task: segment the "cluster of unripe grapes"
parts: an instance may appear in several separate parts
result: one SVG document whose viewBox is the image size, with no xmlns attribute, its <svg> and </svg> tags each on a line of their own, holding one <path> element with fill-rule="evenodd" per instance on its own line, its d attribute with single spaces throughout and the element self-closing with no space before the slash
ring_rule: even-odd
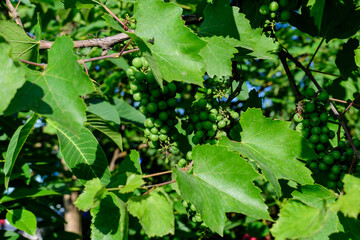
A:
<svg viewBox="0 0 360 240">
<path fill-rule="evenodd" d="M 312 172 L 314 173 L 315 179 L 319 179 L 319 183 L 323 184 L 331 189 L 342 188 L 342 178 L 349 170 L 354 153 L 352 149 L 347 142 L 340 141 L 337 147 L 332 147 L 329 140 L 334 138 L 336 133 L 328 128 L 329 115 L 326 112 L 326 106 L 329 96 L 325 91 L 320 92 L 317 97 L 313 88 L 307 88 L 304 94 L 308 100 L 299 107 L 298 111 L 294 116 L 294 120 L 299 123 L 296 127 L 306 139 L 310 142 L 310 146 L 313 148 L 320 158 L 307 163 Z M 360 148 L 360 140 L 354 140 L 354 144 L 356 144 L 357 148 Z M 360 167 L 356 169 L 360 171 Z"/>
<path fill-rule="evenodd" d="M 182 84 L 178 83 L 178 84 L 172 82 L 168 83 L 165 82 L 162 90 L 156 81 L 152 71 L 149 69 L 149 65 L 143 57 L 137 57 L 132 60 L 132 66 L 128 68 L 127 73 L 129 79 L 133 80 L 130 84 L 130 91 L 135 101 L 140 102 L 139 109 L 146 117 L 144 124 L 145 127 L 144 134 L 148 141 L 149 146 L 153 148 L 158 148 L 160 143 L 169 144 L 171 137 L 176 136 L 178 132 L 175 126 L 178 122 L 177 116 L 175 109 L 178 102 L 176 98 L 177 92 L 182 92 Z"/>
<path fill-rule="evenodd" d="M 132 17 L 131 17 L 127 14 L 125 14 L 125 18 L 120 18 L 120 19 L 123 23 L 129 27 L 129 29 L 135 30 L 136 28 L 136 20 Z"/>
<path fill-rule="evenodd" d="M 268 29 L 267 33 L 271 33 L 271 30 L 276 22 L 282 21 L 283 22 L 287 22 L 291 17 L 291 10 L 293 10 L 297 5 L 297 1 L 291 0 L 293 1 L 285 0 L 281 0 L 277 1 L 271 1 L 271 2 L 267 4 L 267 1 L 259 7 L 259 13 L 267 17 L 264 24 L 264 29 Z"/>
<path fill-rule="evenodd" d="M 219 102 L 215 99 L 210 97 L 211 98 L 202 98 L 198 100 L 193 102 L 192 107 L 186 110 L 186 115 L 182 122 L 182 128 L 186 131 L 187 135 L 191 135 L 193 132 L 192 142 L 195 144 L 205 144 L 203 143 L 216 144 L 215 139 L 222 136 L 226 136 L 226 132 L 224 130 L 228 128 L 239 118 L 239 114 L 231 109 L 223 102 Z"/>
<path fill-rule="evenodd" d="M 197 212 L 196 209 L 195 205 L 183 200 L 182 202 L 182 206 L 187 210 L 188 216 L 188 217 L 192 222 L 197 223 L 202 223 L 203 225 L 203 221 L 200 214 L 200 213 Z"/>
</svg>

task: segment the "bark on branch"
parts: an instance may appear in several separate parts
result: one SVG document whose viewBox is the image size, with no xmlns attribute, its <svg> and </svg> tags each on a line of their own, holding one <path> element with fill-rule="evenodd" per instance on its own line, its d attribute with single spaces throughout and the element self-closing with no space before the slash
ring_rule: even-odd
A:
<svg viewBox="0 0 360 240">
<path fill-rule="evenodd" d="M 18 25 L 20 25 L 23 29 L 23 25 L 20 17 L 16 10 L 13 6 L 10 0 L 6 0 L 6 4 L 9 10 L 9 14 L 13 16 L 12 17 Z"/>
</svg>

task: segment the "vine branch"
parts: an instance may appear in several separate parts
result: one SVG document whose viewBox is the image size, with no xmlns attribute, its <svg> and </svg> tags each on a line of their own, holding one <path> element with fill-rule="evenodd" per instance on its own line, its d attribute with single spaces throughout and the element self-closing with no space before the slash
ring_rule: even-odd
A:
<svg viewBox="0 0 360 240">
<path fill-rule="evenodd" d="M 305 68 L 308 69 L 309 69 L 311 64 L 320 48 L 323 43 L 325 39 L 326 38 L 323 38 L 317 48 L 310 61 L 308 64 L 309 65 Z"/>
<path fill-rule="evenodd" d="M 9 10 L 9 14 L 13 16 L 12 17 L 18 25 L 22 27 L 23 29 L 23 25 L 20 17 L 16 10 L 13 6 L 10 0 L 6 0 L 6 4 Z"/>
</svg>

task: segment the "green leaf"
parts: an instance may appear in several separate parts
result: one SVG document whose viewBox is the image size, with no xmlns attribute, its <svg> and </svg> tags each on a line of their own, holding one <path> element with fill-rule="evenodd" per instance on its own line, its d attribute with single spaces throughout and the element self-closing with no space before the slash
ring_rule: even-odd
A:
<svg viewBox="0 0 360 240">
<path fill-rule="evenodd" d="M 37 58 L 39 46 L 39 42 L 29 37 L 26 33 L 23 28 L 18 25 L 14 22 L 8 21 L 0 21 L 0 34 L 10 45 L 12 49 L 11 55 L 13 58 L 37 62 Z"/>
<path fill-rule="evenodd" d="M 89 105 L 87 111 L 99 116 L 100 117 L 105 120 L 108 121 L 114 122 L 116 124 L 120 124 L 121 122 L 115 106 L 110 103 L 110 102 L 98 99 L 91 99 L 88 101 Z"/>
<path fill-rule="evenodd" d="M 360 240 L 360 222 L 358 219 L 354 218 L 345 217 L 341 212 L 338 213 L 338 217 L 340 222 L 339 227 L 343 228 L 341 229 L 345 234 L 340 233 L 339 235 L 336 234 L 335 236 L 341 236 L 337 238 L 336 237 L 332 238 L 333 234 L 330 239 L 333 240 Z"/>
<path fill-rule="evenodd" d="M 314 22 L 320 32 L 323 16 L 325 5 L 325 0 L 312 0 L 307 3 L 307 6 L 309 6 L 311 10 L 310 11 L 310 16 L 314 18 Z"/>
<path fill-rule="evenodd" d="M 75 133 L 79 133 L 86 118 L 85 116 L 86 106 L 83 101 L 79 96 L 86 94 L 94 90 L 91 81 L 77 62 L 77 58 L 73 53 L 73 43 L 70 38 L 64 36 L 57 38 L 49 51 L 48 67 L 44 72 L 30 71 L 27 72 L 28 82 L 18 91 L 9 107 L 11 109 L 5 114 L 11 114 L 18 111 L 31 109 L 69 129 Z"/>
<path fill-rule="evenodd" d="M 225 212 L 237 212 L 259 219 L 271 219 L 267 211 L 267 207 L 263 199 L 260 194 L 260 189 L 254 186 L 253 181 L 260 176 L 249 163 L 237 154 L 229 151 L 226 147 L 205 145 L 206 146 L 198 146 L 193 149 L 192 155 L 194 163 L 193 175 L 186 174 L 178 170 L 175 170 L 177 182 L 183 199 L 189 201 L 195 205 L 197 210 L 208 227 L 222 236 L 226 218 Z"/>
<path fill-rule="evenodd" d="M 288 179 L 303 184 L 312 184 L 313 180 L 311 176 L 311 171 L 300 161 L 297 158 L 305 160 L 316 159 L 317 155 L 309 146 L 305 138 L 301 136 L 299 132 L 289 129 L 290 122 L 274 120 L 264 117 L 260 109 L 249 109 L 245 112 L 243 112 L 240 118 L 240 123 L 243 130 L 241 133 L 241 143 L 233 142 L 226 138 L 220 139 L 219 144 L 228 147 L 232 150 L 238 152 L 243 156 L 255 161 L 259 166 L 266 177 L 273 186 L 279 196 L 281 192 L 281 188 L 278 179 Z"/>
<path fill-rule="evenodd" d="M 167 81 L 180 81 L 202 85 L 204 72 L 204 61 L 199 53 L 201 49 L 206 46 L 206 42 L 197 37 L 191 30 L 184 25 L 184 21 L 181 20 L 182 8 L 174 3 L 166 3 L 160 0 L 143 0 L 135 3 L 134 16 L 137 21 L 135 34 L 142 39 L 148 49 L 144 48 L 144 46 L 138 43 L 137 39 L 134 39 L 139 46 L 141 52 L 149 52 L 147 59 L 151 58 L 156 61 L 159 70 L 163 79 Z M 150 68 L 153 68 L 153 61 L 149 61 Z M 154 38 L 154 44 L 147 41 Z"/>
<path fill-rule="evenodd" d="M 243 55 L 248 55 L 260 59 L 276 59 L 271 53 L 276 51 L 279 45 L 271 39 L 262 34 L 262 28 L 252 29 L 249 20 L 246 19 L 244 14 L 239 12 L 239 7 L 230 7 L 230 2 L 217 0 L 213 4 L 209 4 L 204 11 L 204 21 L 200 27 L 199 32 L 200 36 L 206 36 L 210 37 L 214 36 L 222 36 L 225 40 L 226 43 L 234 47 L 241 47 L 242 48 Z"/>
<path fill-rule="evenodd" d="M 134 216 L 138 218 L 146 234 L 150 237 L 158 236 L 159 237 L 166 235 L 170 233 L 173 235 L 175 228 L 173 209 L 172 203 L 168 201 L 168 199 L 157 191 L 153 191 L 148 194 L 140 196 L 136 196 L 132 197 L 127 201 L 128 209 L 129 213 Z"/>
<path fill-rule="evenodd" d="M 120 189 L 120 193 L 127 193 L 132 192 L 136 189 L 143 185 L 145 183 L 141 175 L 131 174 L 127 177 L 127 178 L 125 186 Z"/>
<path fill-rule="evenodd" d="M 26 198 L 35 198 L 44 196 L 57 195 L 61 195 L 61 194 L 55 191 L 48 189 L 42 188 L 38 188 L 32 187 L 31 189 L 27 188 L 16 188 L 12 193 L 8 195 L 4 195 L 0 200 L 0 203 L 3 203 L 21 199 Z"/>
<path fill-rule="evenodd" d="M 290 200 L 284 204 L 283 208 L 280 209 L 279 218 L 276 222 L 271 229 L 271 232 L 275 238 L 280 240 L 291 239 L 308 238 L 312 236 L 318 232 L 323 228 L 326 221 L 327 221 L 328 215 L 325 209 L 318 209 L 304 204 L 296 200 Z"/>
<path fill-rule="evenodd" d="M 340 71 L 341 75 L 345 78 L 349 77 L 353 71 L 357 70 L 358 68 L 355 61 L 355 51 L 359 46 L 359 40 L 355 39 L 350 39 L 344 44 L 343 44 L 342 48 L 337 54 L 335 62 Z"/>
<path fill-rule="evenodd" d="M 106 190 L 99 179 L 95 178 L 91 180 L 86 182 L 84 191 L 83 191 L 74 203 L 77 207 L 78 208 L 83 211 L 87 211 L 91 208 L 93 208 L 97 206 L 100 202 L 106 192 Z"/>
<path fill-rule="evenodd" d="M 15 164 L 17 158 L 23 146 L 31 132 L 31 131 L 35 124 L 38 118 L 38 114 L 33 114 L 33 116 L 26 121 L 26 123 L 18 128 L 12 137 L 8 146 L 7 153 L 6 152 L 4 171 L 5 177 L 5 181 L 4 183 L 6 188 L 8 188 L 9 181 L 11 176 L 11 173 Z"/>
<path fill-rule="evenodd" d="M 297 199 L 310 206 L 315 208 L 322 209 L 324 206 L 324 204 L 333 203 L 336 199 L 336 194 L 332 191 L 320 185 L 315 184 L 317 185 L 309 185 L 301 186 L 299 190 L 292 193 L 292 196 L 296 199 Z"/>
<path fill-rule="evenodd" d="M 74 135 L 73 133 L 62 127 L 53 122 L 47 121 L 57 129 L 59 141 L 60 149 L 62 155 L 66 164 L 72 173 L 78 178 L 81 183 L 85 184 L 85 182 L 94 178 L 99 178 L 104 186 L 110 182 L 110 172 L 108 166 L 108 162 L 105 154 L 96 139 L 93 135 L 88 129 L 84 128 L 81 129 L 79 136 Z"/>
<path fill-rule="evenodd" d="M 232 76 L 232 65 L 231 60 L 234 56 L 234 53 L 238 53 L 237 49 L 228 44 L 223 37 L 211 36 L 213 37 L 206 37 L 202 39 L 208 43 L 200 52 L 200 54 L 204 59 L 207 65 L 205 70 L 212 79 L 215 75 L 220 77 L 223 76 Z"/>
<path fill-rule="evenodd" d="M 92 127 L 98 130 L 113 140 L 121 150 L 122 152 L 123 148 L 122 141 L 122 136 L 119 131 L 119 129 L 115 126 L 111 125 L 111 124 L 100 117 L 94 114 L 88 114 L 87 117 L 87 123 Z"/>
<path fill-rule="evenodd" d="M 25 71 L 23 67 L 16 61 L 12 60 L 10 57 L 11 50 L 9 45 L 4 43 L 0 43 L 0 63 L 2 67 L 0 69 L 0 96 L 2 96 L 2 100 L 0 102 L 0 114 L 6 109 L 9 104 L 11 100 L 15 95 L 16 91 L 26 82 L 25 75 Z"/>
<path fill-rule="evenodd" d="M 357 218 L 360 212 L 360 178 L 355 177 L 351 175 L 347 174 L 345 176 L 343 180 L 344 184 L 344 190 L 345 194 L 344 195 L 339 197 L 337 201 L 333 204 L 332 209 L 332 210 L 336 211 L 340 211 L 346 216 Z"/>
<path fill-rule="evenodd" d="M 20 230 L 24 231 L 32 236 L 34 236 L 36 232 L 37 223 L 35 215 L 31 212 L 27 210 L 23 209 L 8 209 L 7 211 L 6 218 L 9 222 L 12 225 Z"/>
<path fill-rule="evenodd" d="M 107 193 L 103 198 L 98 206 L 90 211 L 92 217 L 91 228 L 91 239 L 96 240 L 124 240 L 128 239 L 128 214 L 126 210 L 126 204 L 118 198 L 115 194 L 111 193 Z"/>
<path fill-rule="evenodd" d="M 117 98 L 114 98 L 114 101 L 116 109 L 119 115 L 123 122 L 132 123 L 142 128 L 144 127 L 145 116 L 140 112 L 133 107 L 128 103 L 124 101 Z"/>
</svg>

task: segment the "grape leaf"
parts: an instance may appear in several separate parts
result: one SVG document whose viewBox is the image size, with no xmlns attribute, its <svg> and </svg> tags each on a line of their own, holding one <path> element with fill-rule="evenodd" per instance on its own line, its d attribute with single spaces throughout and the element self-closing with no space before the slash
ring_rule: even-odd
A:
<svg viewBox="0 0 360 240">
<path fill-rule="evenodd" d="M 128 209 L 129 213 L 134 216 L 138 218 L 146 234 L 150 237 L 157 236 L 161 237 L 170 233 L 173 234 L 175 226 L 174 220 L 173 208 L 172 203 L 168 201 L 168 199 L 157 191 L 153 191 L 148 194 L 140 196 L 136 196 L 132 197 L 127 201 Z"/>
<path fill-rule="evenodd" d="M 31 189 L 27 188 L 16 188 L 12 193 L 8 195 L 4 195 L 0 200 L 0 203 L 3 203 L 12 201 L 25 198 L 36 198 L 44 196 L 57 195 L 61 195 L 61 194 L 52 190 L 44 188 L 40 188 L 32 187 Z"/>
<path fill-rule="evenodd" d="M 234 47 L 240 47 L 246 49 L 248 55 L 259 59 L 275 59 L 275 55 L 272 55 L 271 52 L 275 52 L 279 46 L 271 39 L 262 34 L 262 28 L 252 29 L 249 20 L 246 19 L 244 14 L 239 12 L 239 7 L 230 7 L 230 2 L 217 0 L 213 4 L 209 4 L 204 11 L 204 21 L 200 27 L 199 32 L 200 36 L 221 36 L 225 38 L 225 42 Z"/>
<path fill-rule="evenodd" d="M 320 209 L 324 207 L 324 204 L 333 203 L 336 199 L 336 194 L 332 191 L 320 185 L 316 184 L 317 185 L 309 185 L 301 186 L 299 190 L 292 193 L 294 199 L 297 199 L 310 206 L 313 207 Z"/>
<path fill-rule="evenodd" d="M 212 78 L 216 75 L 217 76 L 232 76 L 232 67 L 231 60 L 236 52 L 238 51 L 233 47 L 227 43 L 223 37 L 213 36 L 211 37 L 207 37 L 201 38 L 208 43 L 202 50 L 201 48 L 200 54 L 204 59 L 207 65 L 206 70 L 207 74 Z"/>
<path fill-rule="evenodd" d="M 305 138 L 301 136 L 299 132 L 289 129 L 291 123 L 283 121 L 269 119 L 263 116 L 260 109 L 250 109 L 242 113 L 240 119 L 240 123 L 243 131 L 240 134 L 241 138 L 241 142 L 237 143 L 225 138 L 220 139 L 219 144 L 228 147 L 232 150 L 238 152 L 243 156 L 255 161 L 260 167 L 263 173 L 273 186 L 279 196 L 281 192 L 281 188 L 278 179 L 287 179 L 292 180 L 301 184 L 312 184 L 313 180 L 311 176 L 311 171 L 304 166 L 306 165 L 295 158 L 298 158 L 303 160 L 316 159 L 317 155 L 310 147 Z"/>
<path fill-rule="evenodd" d="M 147 59 L 151 56 L 156 62 L 163 79 L 167 81 L 180 81 L 202 85 L 205 65 L 203 59 L 199 53 L 202 48 L 207 44 L 197 36 L 188 28 L 184 26 L 184 22 L 181 18 L 182 8 L 174 3 L 166 3 L 160 0 L 143 0 L 135 3 L 134 16 L 137 21 L 137 25 L 135 33 L 138 37 L 142 39 L 146 46 L 150 50 L 145 50 L 143 45 L 139 45 L 138 41 L 134 40 L 139 46 L 141 51 L 150 51 Z M 153 62 L 148 60 L 151 68 L 153 68 Z M 153 44 L 147 41 L 154 38 Z"/>
<path fill-rule="evenodd" d="M 260 176 L 247 161 L 242 158 L 236 153 L 228 151 L 227 147 L 204 145 L 206 146 L 198 146 L 193 149 L 192 156 L 194 163 L 193 175 L 186 174 L 178 170 L 175 170 L 176 178 L 183 199 L 189 201 L 195 205 L 197 210 L 208 227 L 222 236 L 226 218 L 225 212 L 236 212 L 245 214 L 258 219 L 271 219 L 267 211 L 267 207 L 264 202 L 260 194 L 260 189 L 254 186 L 253 181 Z"/>
<path fill-rule="evenodd" d="M 310 16 L 314 18 L 314 22 L 320 32 L 323 16 L 325 5 L 325 0 L 311 0 L 307 3 L 307 7 L 310 7 Z"/>
<path fill-rule="evenodd" d="M 346 216 L 357 218 L 360 212 L 360 178 L 357 178 L 348 174 L 346 174 L 343 180 L 344 184 L 344 189 L 345 193 L 344 195 L 339 197 L 337 201 L 333 204 L 332 209 L 335 211 L 341 211 Z"/>
<path fill-rule="evenodd" d="M 10 57 L 11 49 L 9 45 L 4 43 L 0 43 L 0 63 L 2 67 L 0 69 L 0 96 L 2 96 L 2 100 L 0 102 L 0 114 L 4 111 L 9 104 L 11 100 L 15 95 L 16 91 L 26 82 L 25 75 L 25 71 L 23 67 L 16 61 L 12 60 Z"/>
<path fill-rule="evenodd" d="M 345 78 L 349 77 L 351 75 L 352 71 L 354 71 L 359 68 L 356 64 L 355 59 L 355 52 L 354 52 L 359 46 L 359 40 L 355 39 L 350 39 L 345 43 L 344 43 L 341 50 L 337 54 L 335 62 L 340 71 L 341 75 Z"/>
<path fill-rule="evenodd" d="M 124 101 L 117 98 L 114 98 L 114 103 L 119 116 L 122 120 L 123 122 L 132 123 L 133 123 L 138 126 L 143 128 L 144 126 L 145 116 L 128 103 Z"/>
<path fill-rule="evenodd" d="M 31 132 L 38 118 L 38 114 L 33 114 L 33 116 L 26 121 L 26 123 L 18 128 L 12 137 L 8 146 L 8 147 L 5 159 L 4 172 L 5 176 L 4 183 L 6 188 L 8 188 L 8 186 L 11 174 L 17 158 L 23 146 Z"/>
<path fill-rule="evenodd" d="M 36 232 L 36 229 L 37 223 L 35 215 L 31 212 L 27 210 L 23 209 L 8 209 L 7 211 L 6 218 L 9 222 L 12 225 L 20 230 L 24 231 L 32 236 L 34 236 Z"/>
<path fill-rule="evenodd" d="M 312 236 L 321 230 L 324 226 L 328 218 L 328 214 L 325 209 L 318 209 L 304 204 L 299 201 L 295 200 L 290 200 L 284 204 L 284 206 L 280 209 L 279 218 L 276 222 L 271 229 L 271 232 L 276 239 L 282 240 L 289 239 L 308 238 Z"/>
<path fill-rule="evenodd" d="M 116 124 L 120 124 L 121 122 L 115 106 L 113 105 L 109 102 L 104 100 L 96 99 L 90 99 L 86 102 L 90 104 L 87 108 L 87 111 L 99 116 L 100 117 L 105 120 L 108 121 L 114 122 Z"/>
<path fill-rule="evenodd" d="M 49 51 L 48 67 L 44 72 L 30 71 L 27 72 L 28 81 L 20 88 L 9 106 L 10 110 L 5 114 L 11 114 L 18 111 L 31 109 L 71 130 L 74 133 L 79 133 L 85 120 L 85 114 L 86 106 L 83 101 L 79 96 L 86 94 L 94 90 L 93 86 L 89 78 L 81 68 L 77 61 L 76 57 L 73 53 L 73 43 L 70 38 L 64 36 L 57 38 Z"/>
<path fill-rule="evenodd" d="M 86 182 L 84 191 L 83 191 L 74 203 L 79 209 L 83 211 L 87 211 L 91 208 L 93 208 L 97 206 L 105 193 L 106 193 L 106 189 L 98 178 L 95 178 L 91 180 Z"/>
<path fill-rule="evenodd" d="M 106 193 L 97 207 L 93 208 L 90 212 L 92 217 L 91 230 L 91 239 L 112 240 L 122 240 L 128 239 L 128 214 L 126 210 L 126 204 L 118 198 L 115 194 L 111 193 Z"/>
<path fill-rule="evenodd" d="M 18 25 L 14 22 L 8 21 L 0 21 L 0 34 L 10 45 L 12 49 L 11 54 L 12 57 L 17 59 L 18 58 L 30 61 L 37 62 L 37 57 L 39 49 L 39 42 L 29 37 L 26 33 L 23 28 Z"/>
<path fill-rule="evenodd" d="M 145 182 L 143 180 L 141 175 L 131 174 L 127 177 L 127 178 L 125 186 L 120 189 L 120 193 L 127 193 L 132 192 L 136 189 L 143 185 Z"/>
<path fill-rule="evenodd" d="M 121 150 L 122 152 L 123 148 L 122 141 L 122 136 L 117 127 L 112 125 L 111 124 L 100 117 L 94 114 L 87 114 L 87 123 L 94 128 L 106 135 L 114 141 Z"/>
<path fill-rule="evenodd" d="M 57 124 L 53 122 L 47 121 L 56 128 L 59 140 L 60 150 L 66 164 L 72 173 L 78 178 L 81 183 L 85 184 L 89 180 L 96 178 L 100 179 L 102 184 L 105 185 L 110 182 L 110 172 L 108 166 L 108 162 L 105 154 L 96 139 L 93 135 L 88 129 L 84 128 L 81 129 L 79 136 L 74 135 L 73 133 Z"/>
</svg>

